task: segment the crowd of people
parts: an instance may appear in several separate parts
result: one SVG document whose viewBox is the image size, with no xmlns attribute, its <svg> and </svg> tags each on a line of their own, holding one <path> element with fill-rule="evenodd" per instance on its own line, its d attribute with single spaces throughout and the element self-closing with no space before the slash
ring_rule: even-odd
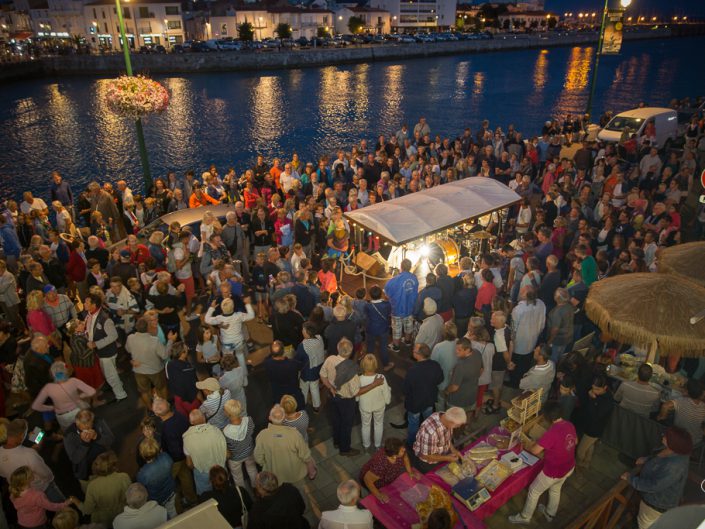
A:
<svg viewBox="0 0 705 529">
<path fill-rule="evenodd" d="M 389 501 L 383 489 L 406 471 L 413 479 L 442 462 L 457 461 L 461 442 L 481 414 L 500 416 L 509 392 L 543 390 L 546 433 L 527 449 L 544 459 L 544 468 L 530 486 L 524 510 L 510 517 L 511 523 L 528 524 L 537 510 L 550 522 L 557 513 L 562 485 L 577 468 L 587 468 L 615 404 L 669 423 L 659 453 L 637 460 L 639 470 L 622 476 L 643 495 L 637 522 L 644 529 L 681 500 L 692 447 L 702 445 L 705 414 L 699 362 L 677 359 L 667 367 L 688 373 L 687 396 L 661 403 L 659 392 L 650 386 L 651 368 L 644 364 L 636 382 L 624 382 L 614 394 L 604 368 L 612 359 L 602 346 L 588 359 L 571 346 L 595 328 L 583 309 L 590 285 L 604 277 L 658 269 L 658 248 L 677 244 L 685 234 L 704 235 L 705 209 L 698 210 L 691 227 L 683 225 L 680 212 L 702 163 L 705 123 L 695 118 L 685 133 L 683 150 L 665 152 L 642 138 L 633 161 L 624 159 L 621 145 L 604 145 L 588 138 L 582 118 L 548 121 L 540 136 L 526 139 L 514 127 L 466 129 L 455 138 L 435 135 L 426 120 L 313 162 L 262 158 L 239 174 L 231 167 L 222 176 L 214 165 L 201 174 L 169 172 L 141 196 L 124 182 L 92 182 L 75 197 L 68 180 L 55 171 L 47 202 L 27 191 L 19 203 L 9 199 L 0 215 L 0 303 L 1 409 L 8 416 L 0 427 L 0 474 L 8 484 L 7 518 L 23 528 L 75 529 L 82 521 L 120 529 L 151 529 L 200 502 L 212 498 L 232 528 L 308 527 L 314 519 L 301 491 L 318 473 L 309 445 L 311 414 L 328 411 L 335 446 L 342 458 L 371 453 L 357 476 L 338 485 L 339 509 L 322 513 L 319 528 L 372 527 L 372 514 L 356 506 L 364 489 L 382 502 Z M 381 250 L 374 233 L 355 241 L 344 213 L 467 177 L 494 178 L 515 190 L 521 200 L 483 227 L 496 236 L 496 244 L 481 256 L 463 256 L 453 272 L 442 262 L 421 279 L 408 259 L 385 285 L 344 293 L 337 284 L 342 260 L 355 250 Z M 271 327 L 271 352 L 262 364 L 272 391 L 266 427 L 259 426 L 248 412 L 247 391 L 253 324 Z M 109 410 L 112 402 L 125 400 L 133 386 L 137 391 L 134 413 L 142 416 L 137 474 L 121 472 Z M 82 496 L 66 498 L 38 450 L 47 440 L 63 446 Z M 405 438 L 385 432 L 385 408 L 394 399 L 388 377 L 401 375 L 403 397 Z M 199 223 L 158 222 L 164 214 L 197 208 L 204 211 Z M 438 510 L 428 519 L 428 528 L 449 528 L 448 514 Z M 409 354 L 414 358 L 408 370 L 394 370 L 394 360 Z M 362 445 L 355 447 L 351 438 L 359 409 Z M 549 491 L 548 504 L 537 503 L 544 491 Z"/>
</svg>

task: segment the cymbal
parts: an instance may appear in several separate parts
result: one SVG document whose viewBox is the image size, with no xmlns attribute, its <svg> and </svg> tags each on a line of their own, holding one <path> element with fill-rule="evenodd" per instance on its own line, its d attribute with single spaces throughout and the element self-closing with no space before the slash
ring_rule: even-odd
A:
<svg viewBox="0 0 705 529">
<path fill-rule="evenodd" d="M 476 239 L 481 240 L 488 239 L 492 237 L 492 234 L 488 232 L 483 230 L 484 231 L 480 231 L 472 233 L 468 236 L 472 239 Z"/>
</svg>

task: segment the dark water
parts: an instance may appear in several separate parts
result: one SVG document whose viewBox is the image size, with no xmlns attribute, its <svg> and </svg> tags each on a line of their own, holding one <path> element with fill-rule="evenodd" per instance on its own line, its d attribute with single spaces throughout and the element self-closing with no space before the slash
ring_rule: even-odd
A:
<svg viewBox="0 0 705 529">
<path fill-rule="evenodd" d="M 296 150 L 305 161 L 343 146 L 346 150 L 361 138 L 375 139 L 377 134 L 394 132 L 405 119 L 412 127 L 418 117 L 425 114 L 435 134 L 457 134 L 467 125 L 475 129 L 484 117 L 490 119 L 492 126 L 513 124 L 527 135 L 536 133 L 548 116 L 585 110 L 594 49 L 590 47 L 570 47 L 461 56 L 273 72 L 198 74 L 157 78 L 170 89 L 172 101 L 166 113 L 145 119 L 145 134 L 154 176 L 165 174 L 166 169 L 203 171 L 212 162 L 222 171 L 233 164 L 238 172 L 251 163 L 257 153 L 289 159 Z M 19 82 L 2 87 L 0 102 L 0 197 L 18 196 L 26 188 L 45 197 L 51 170 L 60 170 L 76 189 L 90 181 L 123 178 L 140 190 L 141 171 L 133 123 L 112 115 L 101 101 L 106 82 L 95 77 Z M 666 105 L 671 98 L 698 95 L 705 90 L 705 38 L 696 38 L 626 43 L 621 56 L 602 57 L 594 115 L 609 109 L 619 111 L 631 108 L 643 100 L 653 105 Z"/>
</svg>

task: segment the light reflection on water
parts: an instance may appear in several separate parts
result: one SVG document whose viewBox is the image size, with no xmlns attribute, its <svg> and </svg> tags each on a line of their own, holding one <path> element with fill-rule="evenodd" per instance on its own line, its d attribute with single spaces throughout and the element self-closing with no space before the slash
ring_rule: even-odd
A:
<svg viewBox="0 0 705 529">
<path fill-rule="evenodd" d="M 288 158 L 295 149 L 307 161 L 342 147 L 348 149 L 361 138 L 374 139 L 381 133 L 390 136 L 404 120 L 412 127 L 419 116 L 426 115 L 434 134 L 458 134 L 467 125 L 476 130 L 482 119 L 489 118 L 492 126 L 513 124 L 528 136 L 535 134 L 547 118 L 558 114 L 583 112 L 587 100 L 594 50 L 588 47 L 569 47 L 367 64 L 272 72 L 229 73 L 158 77 L 171 91 L 171 105 L 166 113 L 143 120 L 153 175 L 164 175 L 168 169 L 202 171 L 212 162 L 222 171 L 232 164 L 239 171 L 252 163 L 257 153 Z M 20 82 L 4 86 L 0 116 L 0 197 L 16 196 L 27 187 L 46 197 L 51 169 L 63 172 L 77 190 L 91 180 L 126 178 L 135 189 L 140 189 L 140 164 L 133 124 L 109 113 L 102 102 L 105 80 L 86 77 Z M 602 57 L 594 113 L 630 108 L 643 100 L 653 104 L 666 104 L 672 97 L 695 96 L 698 87 L 705 87 L 705 55 L 692 52 L 705 46 L 705 37 L 667 41 L 627 43 L 621 55 Z"/>
</svg>

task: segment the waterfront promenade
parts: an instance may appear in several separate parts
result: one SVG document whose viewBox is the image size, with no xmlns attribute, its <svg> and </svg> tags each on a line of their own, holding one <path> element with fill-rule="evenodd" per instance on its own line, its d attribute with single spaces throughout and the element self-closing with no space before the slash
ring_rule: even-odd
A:
<svg viewBox="0 0 705 529">
<path fill-rule="evenodd" d="M 361 45 L 344 48 L 329 48 L 235 52 L 167 54 L 132 54 L 134 71 L 155 74 L 230 71 L 251 71 L 301 68 L 345 64 L 355 64 L 474 53 L 483 53 L 522 49 L 594 44 L 597 39 L 597 33 L 588 32 L 576 33 L 547 32 L 534 34 L 497 34 L 493 39 L 426 43 L 387 43 L 380 45 Z M 0 81 L 44 75 L 112 75 L 121 73 L 124 69 L 124 60 L 121 54 L 107 55 L 83 55 L 42 57 L 31 64 L 5 65 L 0 71 Z M 658 28 L 626 33 L 625 40 L 661 39 L 671 38 L 677 35 L 669 28 Z"/>
</svg>

